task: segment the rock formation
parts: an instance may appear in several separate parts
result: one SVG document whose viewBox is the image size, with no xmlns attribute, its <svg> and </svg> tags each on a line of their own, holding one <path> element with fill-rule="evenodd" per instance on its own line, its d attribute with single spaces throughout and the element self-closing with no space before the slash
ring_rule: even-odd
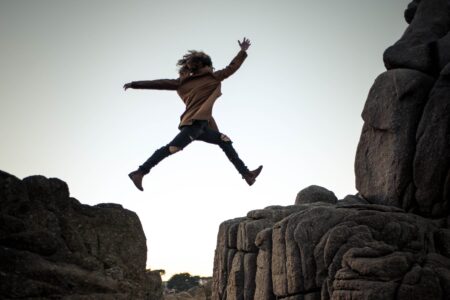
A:
<svg viewBox="0 0 450 300">
<path fill-rule="evenodd" d="M 407 211 L 434 218 L 447 216 L 449 212 L 450 190 L 450 6 L 449 0 L 416 0 L 411 3 L 405 13 L 410 24 L 399 41 L 385 51 L 384 60 L 388 70 L 377 78 L 369 94 L 362 116 L 365 121 L 355 159 L 356 186 L 359 192 L 371 202 L 401 207 Z"/>
<path fill-rule="evenodd" d="M 128 299 L 160 299 L 162 291 L 160 274 L 145 270 L 147 254 L 146 239 L 140 221 L 136 214 L 117 204 L 101 204 L 94 206 L 83 205 L 69 195 L 67 183 L 55 178 L 48 179 L 42 176 L 32 176 L 21 180 L 0 170 L 0 299 L 7 299 Z"/>
<path fill-rule="evenodd" d="M 450 230 L 444 227 L 445 221 L 433 221 L 392 206 L 369 204 L 364 200 L 354 196 L 349 196 L 335 204 L 323 202 L 296 205 L 285 207 L 275 206 L 249 212 L 246 218 L 239 218 L 224 222 L 220 226 L 214 266 L 213 299 L 255 299 L 259 300 L 280 299 L 442 299 L 446 295 L 450 295 Z"/>
<path fill-rule="evenodd" d="M 201 285 L 197 286 L 194 287 L 186 291 L 181 292 L 173 294 L 165 294 L 164 296 L 164 300 L 211 300 L 211 280 L 208 280 L 207 282 Z"/>
<path fill-rule="evenodd" d="M 421 299 L 450 299 L 450 32 L 450 0 L 414 0 L 405 11 L 405 19 L 410 24 L 401 39 L 385 51 L 384 60 L 387 71 L 379 76 L 370 90 L 362 115 L 364 123 L 355 159 L 356 187 L 359 193 L 338 200 L 332 192 L 317 186 L 311 186 L 298 193 L 294 206 L 274 206 L 248 212 L 247 216 L 223 222 L 219 229 L 214 265 L 212 300 L 261 300 L 284 299 L 288 300 L 343 299 L 396 299 L 400 300 Z"/>
</svg>

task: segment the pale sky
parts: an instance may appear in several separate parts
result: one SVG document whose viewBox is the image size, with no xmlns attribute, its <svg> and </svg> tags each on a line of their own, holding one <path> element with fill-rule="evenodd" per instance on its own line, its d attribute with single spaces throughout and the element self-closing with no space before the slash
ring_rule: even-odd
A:
<svg viewBox="0 0 450 300">
<path fill-rule="evenodd" d="M 248 1 L 184 0 L 135 1 L 65 0 L 0 0 L 0 169 L 21 178 L 38 174 L 62 179 L 68 183 L 72 197 L 91 205 L 104 202 L 118 203 L 139 214 L 147 239 L 149 269 L 166 269 L 166 280 L 175 273 L 188 272 L 194 275 L 211 276 L 218 225 L 228 219 L 246 215 L 248 211 L 272 205 L 292 205 L 298 191 L 312 184 L 320 185 L 334 191 L 339 198 L 355 193 L 353 164 L 362 124 L 360 115 L 369 90 L 376 77 L 385 70 L 382 60 L 383 51 L 399 39 L 407 25 L 402 14 L 410 0 L 281 1 L 255 0 Z M 210 54 L 216 69 L 224 68 L 239 50 L 237 40 L 245 36 L 253 42 L 247 59 L 238 72 L 223 82 L 222 92 L 213 114 L 221 131 L 231 138 L 239 155 L 252 170 L 263 163 L 264 169 L 254 186 L 248 187 L 218 146 L 196 142 L 160 163 L 144 180 L 144 192 L 138 191 L 126 175 L 142 163 L 158 148 L 168 143 L 178 132 L 177 125 L 184 106 L 174 91 L 134 90 L 122 91 L 123 84 L 130 81 L 177 77 L 176 61 L 189 49 L 202 50 Z"/>
</svg>

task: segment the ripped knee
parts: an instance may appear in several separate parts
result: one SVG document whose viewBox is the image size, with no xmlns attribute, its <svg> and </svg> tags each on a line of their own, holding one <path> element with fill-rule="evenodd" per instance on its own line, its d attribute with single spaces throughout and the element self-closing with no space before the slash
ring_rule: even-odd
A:
<svg viewBox="0 0 450 300">
<path fill-rule="evenodd" d="M 182 149 L 176 146 L 169 146 L 169 151 L 172 155 L 173 154 L 181 150 Z"/>
<path fill-rule="evenodd" d="M 221 140 L 225 142 L 230 143 L 232 142 L 230 138 L 226 135 L 225 134 L 221 134 Z"/>
</svg>

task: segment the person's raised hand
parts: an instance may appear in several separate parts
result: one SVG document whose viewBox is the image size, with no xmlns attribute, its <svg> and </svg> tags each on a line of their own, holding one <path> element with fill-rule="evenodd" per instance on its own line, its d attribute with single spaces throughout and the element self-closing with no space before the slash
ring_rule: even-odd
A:
<svg viewBox="0 0 450 300">
<path fill-rule="evenodd" d="M 244 37 L 242 42 L 238 40 L 239 45 L 241 49 L 241 50 L 246 51 L 250 46 L 251 45 L 250 40 Z"/>
<path fill-rule="evenodd" d="M 129 88 L 131 88 L 131 83 L 126 83 L 123 87 L 125 91 Z"/>
</svg>

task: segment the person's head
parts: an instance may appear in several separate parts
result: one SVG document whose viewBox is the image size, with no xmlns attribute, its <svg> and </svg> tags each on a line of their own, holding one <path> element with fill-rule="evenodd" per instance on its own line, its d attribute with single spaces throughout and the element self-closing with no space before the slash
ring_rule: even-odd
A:
<svg viewBox="0 0 450 300">
<path fill-rule="evenodd" d="M 201 69 L 205 67 L 210 67 L 212 70 L 212 62 L 210 56 L 200 51 L 191 50 L 186 54 L 184 55 L 182 59 L 179 60 L 177 64 L 180 68 L 179 70 L 180 74 L 185 73 L 194 73 Z"/>
</svg>

